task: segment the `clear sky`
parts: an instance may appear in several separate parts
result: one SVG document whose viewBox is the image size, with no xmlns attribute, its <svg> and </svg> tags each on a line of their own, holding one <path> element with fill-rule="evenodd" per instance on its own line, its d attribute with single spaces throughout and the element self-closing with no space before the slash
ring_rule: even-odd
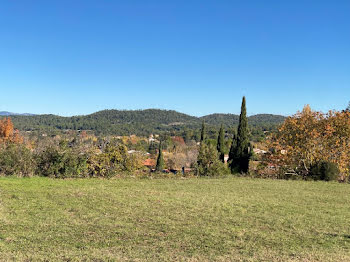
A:
<svg viewBox="0 0 350 262">
<path fill-rule="evenodd" d="M 350 100 L 350 0 L 254 0 L 158 0 L 93 0 L 1 0 L 0 7 L 0 111 L 40 113 L 51 113 L 63 115 L 87 114 L 104 109 L 137 109 L 152 108 L 171 109 L 199 116 L 211 113 L 239 113 L 241 98 L 244 94 L 247 98 L 248 114 L 269 113 L 291 115 L 308 103 L 316 110 L 344 109 Z"/>
</svg>

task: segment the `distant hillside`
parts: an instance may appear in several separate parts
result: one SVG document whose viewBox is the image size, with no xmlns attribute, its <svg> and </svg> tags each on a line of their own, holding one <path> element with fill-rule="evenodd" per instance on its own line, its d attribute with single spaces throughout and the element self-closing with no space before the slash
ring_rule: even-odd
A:
<svg viewBox="0 0 350 262">
<path fill-rule="evenodd" d="M 212 114 L 210 115 L 204 116 L 200 118 L 200 119 L 205 121 L 207 124 L 217 126 L 222 124 L 226 126 L 238 125 L 239 121 L 239 115 L 229 114 Z"/>
<path fill-rule="evenodd" d="M 97 119 L 110 121 L 110 123 L 117 124 L 147 123 L 162 124 L 166 124 L 166 125 L 179 123 L 177 124 L 192 123 L 198 121 L 198 118 L 181 113 L 175 111 L 169 110 L 149 109 L 144 110 L 129 111 L 125 110 L 105 110 L 94 113 L 85 117 L 89 119 Z"/>
<path fill-rule="evenodd" d="M 258 125 L 263 123 L 276 124 L 281 124 L 286 118 L 285 116 L 269 114 L 258 114 L 256 115 L 251 116 L 247 119 L 249 119 L 249 123 L 252 125 Z"/>
<path fill-rule="evenodd" d="M 130 111 L 124 110 L 104 110 L 88 115 L 82 116 L 64 117 L 53 115 L 32 115 L 28 116 L 20 115 L 13 115 L 12 118 L 17 129 L 24 131 L 32 130 L 43 131 L 78 130 L 93 130 L 96 134 L 113 135 L 128 135 L 133 134 L 146 136 L 152 133 L 173 132 L 180 132 L 186 129 L 199 129 L 203 120 L 213 129 L 223 124 L 227 127 L 231 127 L 237 125 L 239 116 L 231 114 L 214 114 L 198 118 L 196 117 L 174 111 L 154 109 L 149 109 L 145 110 Z M 283 116 L 263 114 L 249 117 L 249 121 L 252 127 L 258 127 L 261 129 L 271 129 L 275 127 L 284 120 Z"/>
<path fill-rule="evenodd" d="M 212 114 L 205 116 L 201 117 L 201 119 L 205 121 L 208 125 L 218 126 L 222 124 L 227 127 L 234 125 L 238 125 L 239 121 L 239 115 L 229 114 Z M 285 117 L 280 115 L 266 114 L 257 114 L 259 115 L 255 115 L 248 117 L 249 124 L 252 126 L 271 125 L 277 125 L 281 123 L 285 120 Z"/>
<path fill-rule="evenodd" d="M 0 116 L 9 116 L 20 115 L 29 116 L 34 114 L 24 113 L 22 114 L 16 113 L 5 111 L 1 111 L 0 114 Z"/>
</svg>

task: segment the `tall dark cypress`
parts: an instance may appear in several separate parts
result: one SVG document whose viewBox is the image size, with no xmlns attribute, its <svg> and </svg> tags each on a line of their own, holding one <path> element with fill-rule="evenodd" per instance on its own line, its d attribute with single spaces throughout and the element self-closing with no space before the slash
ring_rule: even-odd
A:
<svg viewBox="0 0 350 262">
<path fill-rule="evenodd" d="M 164 161 L 162 149 L 162 142 L 160 142 L 159 147 L 159 153 L 158 155 L 156 167 L 156 171 L 159 171 L 160 172 L 164 170 L 164 165 L 165 167 Z"/>
<path fill-rule="evenodd" d="M 200 142 L 203 142 L 206 138 L 206 128 L 204 120 L 203 120 L 202 124 L 201 133 L 201 138 Z"/>
<path fill-rule="evenodd" d="M 232 173 L 238 172 L 243 173 L 248 172 L 249 168 L 249 162 L 251 154 L 250 150 L 249 135 L 248 123 L 246 111 L 246 101 L 245 97 L 243 97 L 239 122 L 239 125 L 237 131 L 237 135 L 233 142 L 230 152 L 230 161 L 231 161 L 230 165 Z"/>
<path fill-rule="evenodd" d="M 231 147 L 230 147 L 228 163 L 230 168 L 231 168 L 231 172 L 234 174 L 237 163 L 237 138 L 235 130 L 234 132 Z"/>
<path fill-rule="evenodd" d="M 219 132 L 217 144 L 217 149 L 219 154 L 219 158 L 224 164 L 225 160 L 225 153 L 224 130 L 224 129 L 222 124 Z"/>
<path fill-rule="evenodd" d="M 234 150 L 235 150 L 237 145 L 236 140 L 236 134 L 234 130 L 233 132 L 233 137 L 232 142 L 229 153 L 229 160 L 231 160 L 233 156 L 232 154 Z"/>
</svg>

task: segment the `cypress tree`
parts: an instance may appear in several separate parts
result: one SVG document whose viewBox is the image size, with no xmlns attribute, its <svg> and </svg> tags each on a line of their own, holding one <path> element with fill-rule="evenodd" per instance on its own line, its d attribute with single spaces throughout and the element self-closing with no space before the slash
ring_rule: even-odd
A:
<svg viewBox="0 0 350 262">
<path fill-rule="evenodd" d="M 230 167 L 232 171 L 233 174 L 233 172 L 232 167 L 234 162 L 235 164 L 237 161 L 237 138 L 236 133 L 234 130 L 233 137 L 233 138 L 229 153 L 229 157 L 228 162 Z"/>
<path fill-rule="evenodd" d="M 160 142 L 159 147 L 159 153 L 158 155 L 156 167 L 156 171 L 159 171 L 160 172 L 164 170 L 164 165 L 165 167 L 164 161 L 162 149 L 162 142 Z"/>
<path fill-rule="evenodd" d="M 237 131 L 237 135 L 234 139 L 231 147 L 230 154 L 230 162 L 231 172 L 233 173 L 237 172 L 244 173 L 248 172 L 249 166 L 249 161 L 251 154 L 250 150 L 249 135 L 248 122 L 246 112 L 246 101 L 245 97 L 243 97 L 240 116 L 239 121 L 239 125 Z"/>
<path fill-rule="evenodd" d="M 206 128 L 204 120 L 203 120 L 202 124 L 201 133 L 201 138 L 200 142 L 203 142 L 206 138 Z"/>
<path fill-rule="evenodd" d="M 154 142 L 152 140 L 149 145 L 149 150 L 148 150 L 151 155 L 155 155 L 156 154 L 156 150 L 157 148 Z"/>
<path fill-rule="evenodd" d="M 225 153 L 224 136 L 224 129 L 222 124 L 219 132 L 217 144 L 217 149 L 219 154 L 219 158 L 224 164 L 225 160 Z"/>
</svg>

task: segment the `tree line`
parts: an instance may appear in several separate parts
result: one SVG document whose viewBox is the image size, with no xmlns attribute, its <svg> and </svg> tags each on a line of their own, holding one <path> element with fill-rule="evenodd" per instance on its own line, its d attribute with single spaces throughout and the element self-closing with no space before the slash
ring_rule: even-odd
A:
<svg viewBox="0 0 350 262">
<path fill-rule="evenodd" d="M 339 111 L 330 111 L 326 113 L 314 111 L 308 106 L 296 114 L 285 119 L 276 131 L 269 133 L 266 139 L 258 143 L 258 147 L 263 147 L 262 154 L 258 156 L 253 151 L 256 144 L 252 138 L 252 132 L 247 115 L 246 100 L 243 96 L 238 126 L 227 127 L 222 123 L 219 130 L 213 130 L 205 121 L 201 121 L 201 127 L 196 130 L 196 139 L 191 132 L 185 136 L 174 136 L 172 132 L 164 133 L 158 132 L 157 140 L 150 142 L 147 139 L 129 135 L 128 139 L 102 136 L 95 136 L 84 131 L 78 134 L 72 133 L 66 136 L 42 137 L 22 136 L 20 132 L 16 130 L 10 118 L 4 118 L 0 120 L 0 175 L 9 175 L 26 176 L 39 175 L 51 177 L 110 177 L 120 173 L 127 173 L 132 174 L 138 172 L 149 173 L 150 169 L 143 164 L 146 158 L 151 158 L 155 159 L 154 171 L 163 172 L 165 168 L 170 169 L 190 167 L 194 175 L 201 176 L 216 176 L 232 174 L 239 174 L 267 178 L 331 180 L 349 181 L 350 173 L 350 109 Z"/>
</svg>

